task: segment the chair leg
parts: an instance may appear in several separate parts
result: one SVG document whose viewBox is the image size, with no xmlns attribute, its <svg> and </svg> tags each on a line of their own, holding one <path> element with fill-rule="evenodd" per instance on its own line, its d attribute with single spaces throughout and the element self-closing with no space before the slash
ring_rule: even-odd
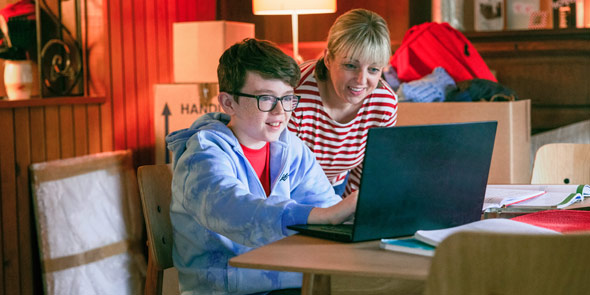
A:
<svg viewBox="0 0 590 295">
<path fill-rule="evenodd" d="M 302 295 L 325 294 L 331 294 L 331 279 L 330 275 L 313 274 L 309 273 L 303 273 L 302 291 Z"/>
<path fill-rule="evenodd" d="M 147 270 L 145 287 L 144 294 L 147 295 L 162 295 L 163 279 L 163 271 L 157 268 L 153 261 L 152 253 L 153 252 L 149 251 L 148 261 L 148 265 Z"/>
</svg>

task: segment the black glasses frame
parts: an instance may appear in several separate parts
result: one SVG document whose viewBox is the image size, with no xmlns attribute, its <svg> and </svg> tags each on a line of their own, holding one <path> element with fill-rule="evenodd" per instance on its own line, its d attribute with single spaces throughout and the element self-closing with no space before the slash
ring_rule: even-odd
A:
<svg viewBox="0 0 590 295">
<path fill-rule="evenodd" d="M 252 98 L 255 98 L 257 101 L 257 106 L 260 111 L 265 112 L 270 112 L 275 109 L 276 106 L 278 101 L 280 101 L 282 107 L 285 112 L 291 112 L 295 110 L 299 103 L 301 98 L 301 96 L 293 94 L 291 95 L 287 95 L 282 97 L 278 97 L 273 95 L 263 94 L 265 95 L 255 95 L 247 94 L 239 92 L 234 92 L 229 94 L 240 96 Z M 263 97 L 272 97 L 274 98 L 274 102 L 272 106 L 269 110 L 262 110 L 260 107 L 260 98 Z M 293 96 L 297 98 L 297 102 L 294 107 L 290 110 L 286 110 L 283 101 L 284 98 L 289 96 Z"/>
</svg>

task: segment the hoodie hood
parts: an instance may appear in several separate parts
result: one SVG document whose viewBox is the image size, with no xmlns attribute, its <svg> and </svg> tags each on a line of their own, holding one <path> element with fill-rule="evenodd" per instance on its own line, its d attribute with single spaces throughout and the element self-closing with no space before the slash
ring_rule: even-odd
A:
<svg viewBox="0 0 590 295">
<path fill-rule="evenodd" d="M 203 115 L 193 122 L 189 128 L 174 131 L 167 135 L 165 139 L 166 140 L 168 149 L 173 153 L 173 163 L 177 162 L 178 158 L 186 151 L 188 142 L 192 137 L 200 131 L 206 130 L 210 131 L 223 138 L 229 143 L 235 146 L 240 145 L 230 129 L 226 126 L 230 121 L 231 117 L 224 113 L 215 112 L 213 113 L 208 113 Z"/>
</svg>

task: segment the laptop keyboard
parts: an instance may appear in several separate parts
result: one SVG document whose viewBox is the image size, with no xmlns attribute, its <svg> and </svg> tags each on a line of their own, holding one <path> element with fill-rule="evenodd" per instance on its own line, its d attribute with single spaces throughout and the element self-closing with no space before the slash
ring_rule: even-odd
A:
<svg viewBox="0 0 590 295">
<path fill-rule="evenodd" d="M 351 234 L 352 232 L 352 225 L 346 224 L 343 224 L 339 225 L 324 225 L 319 227 L 320 230 L 327 232 L 341 234 Z"/>
</svg>

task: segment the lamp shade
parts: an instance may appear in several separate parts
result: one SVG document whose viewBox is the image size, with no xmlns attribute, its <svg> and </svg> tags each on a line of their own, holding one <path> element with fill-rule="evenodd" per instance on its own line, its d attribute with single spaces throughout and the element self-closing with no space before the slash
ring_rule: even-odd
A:
<svg viewBox="0 0 590 295">
<path fill-rule="evenodd" d="M 302 14 L 310 14 L 333 13 L 336 11 L 336 0 L 253 0 L 253 13 L 256 15 L 279 15 Z"/>
</svg>

